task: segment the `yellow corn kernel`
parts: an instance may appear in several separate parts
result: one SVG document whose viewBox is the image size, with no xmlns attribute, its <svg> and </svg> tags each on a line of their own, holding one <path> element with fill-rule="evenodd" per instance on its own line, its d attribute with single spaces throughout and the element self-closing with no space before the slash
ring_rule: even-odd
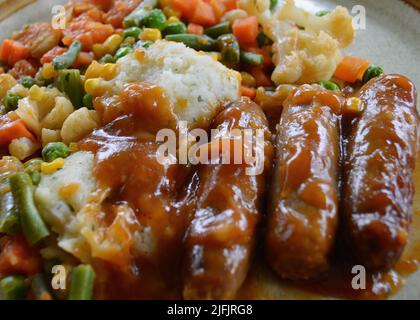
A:
<svg viewBox="0 0 420 320">
<path fill-rule="evenodd" d="M 171 17 L 179 18 L 177 19 L 181 18 L 181 14 L 182 15 L 180 11 L 174 9 L 169 6 L 164 6 L 162 10 L 163 10 L 164 14 L 168 17 L 173 18 Z"/>
<path fill-rule="evenodd" d="M 55 71 L 53 64 L 51 63 L 47 63 L 43 65 L 41 72 L 42 77 L 46 79 L 51 79 L 58 76 L 58 73 L 56 69 Z"/>
<path fill-rule="evenodd" d="M 162 37 L 161 33 L 159 29 L 149 28 L 145 28 L 140 36 L 140 39 L 144 41 L 148 41 L 146 40 L 152 41 L 156 41 L 161 39 Z"/>
<path fill-rule="evenodd" d="M 34 100 L 38 102 L 42 101 L 42 100 L 44 96 L 44 90 L 37 85 L 33 85 L 29 90 L 29 97 Z"/>
<path fill-rule="evenodd" d="M 143 62 L 145 57 L 145 53 L 144 51 L 140 49 L 136 49 L 134 53 L 134 57 L 140 62 Z"/>
<path fill-rule="evenodd" d="M 64 186 L 59 189 L 59 196 L 65 199 L 67 199 L 71 197 L 77 192 L 78 192 L 80 188 L 80 184 L 73 182 L 74 183 L 70 183 Z"/>
<path fill-rule="evenodd" d="M 69 151 L 72 153 L 78 152 L 79 150 L 78 144 L 74 142 L 71 142 L 69 145 Z"/>
<path fill-rule="evenodd" d="M 209 52 L 210 57 L 214 60 L 216 61 L 220 61 L 221 59 L 221 53 L 217 52 L 211 52 L 210 54 Z"/>
<path fill-rule="evenodd" d="M 125 44 L 133 45 L 136 41 L 136 38 L 131 36 L 127 37 L 123 42 Z"/>
<path fill-rule="evenodd" d="M 92 78 L 94 79 L 89 79 L 85 81 L 85 85 L 84 85 L 86 93 L 90 94 L 94 97 L 100 96 L 106 93 L 110 88 L 108 83 L 103 80 L 99 78 Z"/>
<path fill-rule="evenodd" d="M 96 58 L 101 58 L 106 54 L 104 46 L 101 44 L 94 44 L 92 48 L 93 53 L 94 53 Z"/>
<path fill-rule="evenodd" d="M 102 78 L 106 80 L 110 80 L 114 78 L 117 74 L 118 70 L 118 66 L 116 64 L 112 63 L 106 63 L 103 67 L 103 69 L 101 74 Z"/>
<path fill-rule="evenodd" d="M 65 162 L 63 158 L 58 158 L 53 161 L 49 163 L 45 162 L 44 161 L 41 165 L 41 172 L 45 174 L 51 174 L 64 167 Z"/>
<path fill-rule="evenodd" d="M 363 107 L 362 102 L 359 98 L 353 97 L 348 99 L 347 99 L 345 104 L 344 107 L 343 113 L 346 114 L 358 114 L 362 112 L 363 111 Z"/>
<path fill-rule="evenodd" d="M 105 48 L 105 53 L 111 54 L 115 54 L 115 53 L 121 44 L 123 40 L 123 39 L 120 35 L 116 34 L 109 36 L 103 44 L 104 50 Z"/>
<path fill-rule="evenodd" d="M 256 85 L 256 81 L 254 77 L 250 74 L 246 72 L 241 72 L 242 82 L 243 85 L 247 87 L 255 87 Z"/>
<path fill-rule="evenodd" d="M 103 69 L 103 65 L 102 65 L 95 60 L 89 65 L 85 73 L 85 79 L 97 78 L 100 77 L 101 73 Z"/>
<path fill-rule="evenodd" d="M 169 23 L 181 22 L 180 21 L 180 19 L 176 16 L 170 16 L 167 21 Z"/>
<path fill-rule="evenodd" d="M 172 0 L 159 0 L 159 5 L 161 8 L 165 7 L 169 7 L 171 6 Z"/>
</svg>

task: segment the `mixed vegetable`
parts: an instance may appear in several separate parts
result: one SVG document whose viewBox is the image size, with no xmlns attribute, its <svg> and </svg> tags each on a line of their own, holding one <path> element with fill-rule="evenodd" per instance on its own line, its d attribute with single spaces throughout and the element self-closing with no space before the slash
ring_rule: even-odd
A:
<svg viewBox="0 0 420 320">
<path fill-rule="evenodd" d="M 238 0 L 84 0 L 71 2 L 67 6 L 69 14 L 66 30 L 56 30 L 48 23 L 37 23 L 26 26 L 20 31 L 2 42 L 0 48 L 0 151 L 11 156 L 1 159 L 0 182 L 0 295 L 6 299 L 45 299 L 62 298 L 62 293 L 54 294 L 49 283 L 52 277 L 51 268 L 53 260 L 42 256 L 43 249 L 50 247 L 54 235 L 44 223 L 34 203 L 34 187 L 40 182 L 41 173 L 49 174 L 63 167 L 65 158 L 72 153 L 72 145 L 83 132 L 69 135 L 67 127 L 78 128 L 73 119 L 90 118 L 93 128 L 96 120 L 93 93 L 97 89 L 95 75 L 106 79 L 115 74 L 115 62 L 139 48 L 147 48 L 151 43 L 163 39 L 169 41 L 180 42 L 193 49 L 204 52 L 229 67 L 242 73 L 242 95 L 254 99 L 260 86 L 267 92 L 274 92 L 276 88 L 271 76 L 275 66 L 273 62 L 273 40 L 264 31 L 257 18 L 238 7 Z M 372 65 L 365 59 L 347 56 L 339 63 L 333 79 L 326 79 L 318 84 L 329 90 L 338 91 L 348 85 L 357 87 L 382 74 L 383 70 L 380 66 Z M 92 299 L 95 271 L 90 265 L 79 265 L 64 254 L 58 264 L 65 264 L 71 275 L 71 280 L 64 296 L 70 299 Z M 46 110 L 41 110 L 42 118 L 38 123 L 33 120 L 29 107 L 31 103 L 49 106 Z M 271 11 L 278 6 L 277 1 L 271 0 Z M 321 11 L 316 16 L 327 16 L 330 11 Z M 348 108 L 355 111 L 356 102 Z"/>
</svg>

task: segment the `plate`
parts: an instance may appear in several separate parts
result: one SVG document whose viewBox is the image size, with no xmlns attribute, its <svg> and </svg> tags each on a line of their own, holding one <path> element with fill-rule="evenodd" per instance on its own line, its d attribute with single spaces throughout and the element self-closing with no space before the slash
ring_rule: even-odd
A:
<svg viewBox="0 0 420 320">
<path fill-rule="evenodd" d="M 359 13 L 361 9 L 366 11 L 366 28 L 357 31 L 357 36 L 352 46 L 345 50 L 346 54 L 368 58 L 373 63 L 381 64 L 388 73 L 399 73 L 407 76 L 415 83 L 420 91 L 420 67 L 418 63 L 418 57 L 420 50 L 420 12 L 402 1 L 388 0 L 377 1 L 361 0 L 296 0 L 297 4 L 315 12 L 320 10 L 331 9 L 338 5 L 343 5 L 355 14 Z M 251 273 L 239 295 L 240 298 L 277 299 L 305 299 L 334 298 L 323 295 L 309 293 L 296 288 L 280 284 L 277 278 L 264 266 L 257 266 Z M 32 3 L 0 22 L 0 39 L 7 37 L 13 32 L 20 29 L 23 24 L 38 21 L 49 21 L 52 17 L 51 8 L 57 4 L 65 4 L 67 0 L 39 0 Z M 406 284 L 392 299 L 420 299 L 420 271 L 406 278 Z M 415 200 L 414 209 L 416 213 L 415 222 L 420 227 L 420 192 L 418 192 Z M 411 238 L 420 241 L 420 228 L 413 227 Z M 420 162 L 415 177 L 417 190 L 420 190 Z M 255 294 L 250 294 L 251 290 Z"/>
</svg>

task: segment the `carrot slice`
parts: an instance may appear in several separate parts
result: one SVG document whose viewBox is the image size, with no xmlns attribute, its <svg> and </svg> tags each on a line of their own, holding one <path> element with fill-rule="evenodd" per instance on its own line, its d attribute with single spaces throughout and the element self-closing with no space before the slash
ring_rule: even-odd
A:
<svg viewBox="0 0 420 320">
<path fill-rule="evenodd" d="M 187 31 L 189 34 L 193 34 L 200 35 L 204 34 L 204 30 L 203 26 L 197 24 L 191 23 L 188 26 Z"/>
<path fill-rule="evenodd" d="M 350 56 L 346 56 L 339 64 L 335 72 L 335 76 L 339 79 L 350 83 L 354 83 L 362 79 L 364 74 L 369 66 L 369 61 L 365 59 Z"/>
<path fill-rule="evenodd" d="M 221 20 L 221 19 L 228 10 L 222 0 L 211 0 L 208 2 L 213 9 L 217 22 Z"/>
<path fill-rule="evenodd" d="M 233 10 L 238 8 L 238 1 L 236 0 L 221 0 L 221 1 L 225 6 L 227 10 L 228 11 Z"/>
<path fill-rule="evenodd" d="M 257 19 L 254 15 L 249 17 L 235 20 L 232 26 L 232 30 L 238 41 L 242 45 L 246 45 L 255 46 L 257 37 L 259 32 Z"/>
<path fill-rule="evenodd" d="M 201 0 L 199 0 L 195 8 L 193 16 L 191 18 L 191 22 L 207 27 L 215 24 L 216 22 L 216 17 L 214 13 L 213 8 L 207 3 Z"/>
<path fill-rule="evenodd" d="M 2 44 L 0 48 L 0 60 L 1 60 L 7 63 L 8 65 L 13 66 L 17 61 L 28 58 L 30 55 L 29 49 L 22 44 L 20 42 L 9 39 L 5 39 Z"/>
<path fill-rule="evenodd" d="M 256 90 L 257 89 L 244 86 L 241 86 L 241 96 L 245 96 L 251 98 L 249 99 L 254 99 L 256 95 Z"/>
<path fill-rule="evenodd" d="M 26 127 L 24 123 L 21 119 L 17 119 L 19 120 L 16 120 L 4 123 L 2 125 L 0 128 L 0 146 L 7 146 L 12 140 L 17 139 L 24 137 L 28 138 L 32 140 L 36 140 L 35 139 L 33 135 Z"/>
<path fill-rule="evenodd" d="M 172 0 L 172 6 L 177 10 L 181 12 L 184 18 L 190 19 L 193 15 L 197 5 L 200 0 Z"/>
</svg>

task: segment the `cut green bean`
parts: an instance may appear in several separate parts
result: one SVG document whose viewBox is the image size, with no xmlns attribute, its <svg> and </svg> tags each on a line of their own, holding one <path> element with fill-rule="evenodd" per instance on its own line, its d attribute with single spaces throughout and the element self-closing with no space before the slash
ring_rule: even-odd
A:
<svg viewBox="0 0 420 320">
<path fill-rule="evenodd" d="M 13 197 L 12 193 L 8 192 L 0 196 L 0 234 L 14 234 L 18 230 L 19 222 L 18 216 L 14 204 Z"/>
<path fill-rule="evenodd" d="M 236 38 L 233 34 L 226 34 L 221 36 L 217 39 L 217 41 L 218 47 L 222 57 L 222 61 L 229 64 L 236 64 L 240 62 L 240 47 L 238 42 Z"/>
<path fill-rule="evenodd" d="M 58 56 L 53 59 L 53 63 L 54 69 L 59 70 L 66 69 L 70 67 L 76 60 L 79 53 L 80 53 L 82 46 L 80 42 L 81 41 L 75 40 L 70 46 L 66 52 L 61 55 Z"/>
<path fill-rule="evenodd" d="M 109 54 L 104 55 L 102 58 L 101 58 L 99 62 L 103 64 L 108 63 L 115 63 L 115 59 L 113 55 Z"/>
<path fill-rule="evenodd" d="M 185 24 L 183 22 L 179 21 L 180 22 L 172 22 L 168 24 L 167 25 L 163 31 L 163 34 L 164 36 L 174 34 L 183 34 L 187 33 L 187 28 Z"/>
<path fill-rule="evenodd" d="M 83 97 L 83 106 L 89 109 L 93 109 L 93 99 L 92 95 L 88 94 L 85 94 Z"/>
<path fill-rule="evenodd" d="M 187 46 L 196 50 L 201 51 L 199 50 L 206 51 L 214 51 L 216 48 L 216 44 L 215 40 L 205 35 L 185 34 L 174 34 L 172 35 L 168 35 L 164 38 L 169 41 L 180 42 L 184 43 Z"/>
<path fill-rule="evenodd" d="M 205 29 L 204 32 L 207 35 L 215 39 L 222 35 L 226 34 L 231 33 L 231 27 L 229 22 L 222 22 L 222 23 L 215 25 Z"/>
<path fill-rule="evenodd" d="M 114 57 L 115 61 L 117 61 L 121 58 L 125 56 L 134 51 L 134 50 L 131 46 L 125 46 L 127 47 L 123 47 L 119 49 L 118 49 Z"/>
<path fill-rule="evenodd" d="M 333 91 L 340 91 L 341 89 L 337 84 L 331 81 L 321 81 L 320 83 L 321 87 L 322 87 L 328 90 Z"/>
<path fill-rule="evenodd" d="M 259 46 L 259 47 L 263 47 L 269 45 L 270 45 L 274 42 L 262 31 L 258 34 L 257 38 L 257 42 Z"/>
<path fill-rule="evenodd" d="M 323 10 L 318 12 L 317 11 L 316 16 L 321 17 L 325 16 L 331 13 L 331 11 L 327 10 Z"/>
<path fill-rule="evenodd" d="M 84 91 L 81 79 L 80 72 L 78 69 L 66 69 L 64 70 L 59 70 L 59 75 L 58 79 L 59 87 L 64 93 L 66 93 L 75 108 L 79 108 L 83 106 L 83 99 Z"/>
<path fill-rule="evenodd" d="M 241 52 L 240 57 L 241 62 L 247 64 L 255 66 L 262 65 L 264 61 L 264 57 L 262 55 L 250 52 Z"/>
<path fill-rule="evenodd" d="M 278 4 L 278 0 L 270 0 L 270 10 L 274 10 L 277 6 Z"/>
<path fill-rule="evenodd" d="M 126 29 L 130 27 L 137 26 L 138 26 L 140 20 L 143 19 L 147 12 L 157 6 L 158 2 L 157 0 L 144 0 L 139 4 L 135 10 L 126 17 L 125 18 L 123 22 L 123 27 Z"/>
<path fill-rule="evenodd" d="M 37 209 L 34 201 L 33 188 L 32 182 L 28 174 L 23 172 L 20 172 L 9 175 L 9 181 L 14 201 L 19 217 L 22 230 L 25 237 L 32 246 L 46 237 L 50 234 Z"/>
<path fill-rule="evenodd" d="M 134 26 L 136 27 L 131 27 L 127 29 L 124 30 L 123 35 L 124 38 L 131 37 L 135 37 L 133 38 L 138 39 L 139 35 L 141 34 L 142 30 L 141 28 Z"/>
<path fill-rule="evenodd" d="M 384 72 L 383 68 L 381 66 L 372 64 L 374 65 L 369 66 L 369 67 L 364 74 L 362 82 L 364 84 L 368 82 L 372 79 L 377 77 L 383 74 Z"/>
<path fill-rule="evenodd" d="M 52 297 L 47 284 L 42 274 L 36 274 L 32 279 L 31 284 L 31 288 L 34 295 L 37 300 L 52 300 Z"/>
<path fill-rule="evenodd" d="M 95 273 L 93 269 L 90 265 L 79 265 L 73 269 L 71 279 L 71 283 L 70 292 L 68 298 L 70 300 L 91 300 L 93 296 L 94 283 L 95 279 Z"/>
<path fill-rule="evenodd" d="M 22 300 L 26 298 L 27 287 L 25 283 L 25 278 L 22 276 L 15 275 L 13 276 L 8 276 L 0 280 L 0 294 L 1 300 Z"/>
</svg>

